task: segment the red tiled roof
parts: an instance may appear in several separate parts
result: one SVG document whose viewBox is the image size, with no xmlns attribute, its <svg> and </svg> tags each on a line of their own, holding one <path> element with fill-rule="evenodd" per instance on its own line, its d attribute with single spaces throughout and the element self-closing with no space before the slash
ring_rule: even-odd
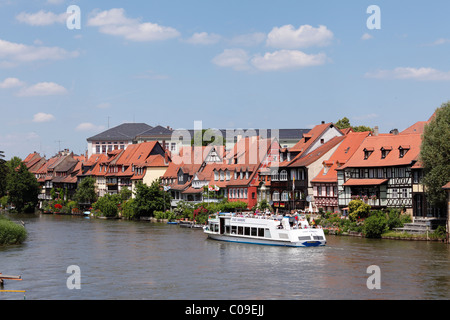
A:
<svg viewBox="0 0 450 320">
<path fill-rule="evenodd" d="M 371 167 L 390 166 L 409 165 L 416 161 L 420 151 L 421 141 L 421 134 L 408 134 L 394 135 L 390 134 L 388 135 L 369 136 L 364 140 L 358 149 L 341 169 L 348 167 Z M 392 146 L 392 149 L 383 160 L 382 156 L 382 146 Z M 408 150 L 401 159 L 399 155 L 399 147 L 407 148 Z M 366 159 L 364 150 L 373 150 L 372 154 Z"/>
<path fill-rule="evenodd" d="M 325 172 L 323 168 L 319 173 L 311 182 L 337 182 L 337 175 L 336 168 L 346 163 L 348 159 L 352 156 L 359 147 L 365 138 L 369 136 L 370 132 L 349 132 L 345 137 L 343 141 L 336 150 L 327 161 L 324 161 L 325 166 L 326 165 L 330 167 L 325 175 Z"/>
<path fill-rule="evenodd" d="M 349 179 L 342 185 L 345 186 L 357 186 L 376 185 L 380 185 L 387 182 L 389 180 L 387 179 Z"/>
<path fill-rule="evenodd" d="M 302 157 L 297 157 L 289 163 L 288 167 L 301 167 L 308 166 L 322 157 L 329 151 L 344 140 L 346 136 L 338 136 L 333 138 L 327 142 L 311 152 L 307 154 Z"/>
<path fill-rule="evenodd" d="M 449 190 L 450 188 L 450 182 L 449 182 L 441 188 Z"/>
<path fill-rule="evenodd" d="M 327 130 L 330 126 L 334 126 L 333 123 L 325 123 L 327 124 L 323 124 L 317 125 L 308 132 L 308 134 L 304 134 L 302 139 L 295 145 L 291 148 L 288 150 L 291 152 L 307 152 L 307 149 Z"/>
</svg>

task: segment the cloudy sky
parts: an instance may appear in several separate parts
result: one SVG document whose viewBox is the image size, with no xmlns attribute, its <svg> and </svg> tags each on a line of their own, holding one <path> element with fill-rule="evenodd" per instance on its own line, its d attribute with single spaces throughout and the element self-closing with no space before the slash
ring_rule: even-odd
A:
<svg viewBox="0 0 450 320">
<path fill-rule="evenodd" d="M 378 125 L 383 133 L 395 128 L 402 130 L 417 121 L 427 120 L 437 107 L 450 99 L 450 3 L 446 1 L 319 1 L 283 0 L 277 1 L 255 0 L 229 1 L 194 0 L 131 1 L 0 0 L 0 147 L 8 159 L 13 156 L 25 157 L 30 152 L 37 151 L 49 158 L 61 147 L 82 154 L 87 148 L 86 138 L 124 122 L 135 122 L 191 129 L 195 120 L 202 120 L 204 128 L 309 128 L 321 121 L 334 122 L 346 115 L 354 125 Z M 368 7 L 375 4 L 380 8 L 380 20 L 375 20 L 374 11 L 367 12 Z M 80 10 L 79 20 L 74 14 L 67 14 L 67 8 L 75 4 Z M 369 29 L 372 25 L 379 24 L 380 29 Z M 80 21 L 80 29 L 72 28 Z"/>
</svg>

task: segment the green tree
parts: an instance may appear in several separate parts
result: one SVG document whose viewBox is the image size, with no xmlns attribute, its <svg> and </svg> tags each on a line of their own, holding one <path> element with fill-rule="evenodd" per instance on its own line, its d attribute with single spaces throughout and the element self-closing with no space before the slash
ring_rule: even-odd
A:
<svg viewBox="0 0 450 320">
<path fill-rule="evenodd" d="M 349 208 L 349 218 L 351 221 L 355 221 L 359 218 L 364 218 L 368 216 L 370 212 L 371 206 L 365 203 L 361 200 L 354 200 L 350 201 L 348 206 Z"/>
<path fill-rule="evenodd" d="M 6 181 L 6 187 L 8 194 L 8 201 L 13 204 L 18 212 L 24 212 L 28 213 L 33 212 L 38 202 L 38 198 L 40 187 L 34 175 L 29 172 L 25 164 L 18 157 L 14 157 L 9 161 L 7 162 L 8 170 Z"/>
<path fill-rule="evenodd" d="M 384 213 L 380 211 L 376 211 L 371 214 L 364 222 L 364 226 L 363 231 L 366 238 L 380 238 L 383 233 L 388 230 L 388 222 Z"/>
<path fill-rule="evenodd" d="M 450 100 L 435 111 L 435 117 L 431 120 L 429 124 L 425 126 L 421 148 L 420 156 L 424 169 L 424 177 L 423 181 L 425 186 L 429 202 L 437 206 L 445 204 L 446 198 L 446 194 L 442 187 L 450 181 Z"/>
<path fill-rule="evenodd" d="M 98 210 L 101 212 L 103 216 L 108 217 L 115 217 L 118 215 L 120 203 L 121 203 L 121 199 L 120 195 L 117 194 L 113 195 L 107 194 L 104 196 L 99 198 L 93 205 L 93 209 Z"/>
<path fill-rule="evenodd" d="M 78 186 L 75 194 L 74 195 L 74 199 L 78 204 L 79 206 L 89 204 L 96 202 L 97 198 L 97 195 L 95 189 L 95 179 L 92 177 L 85 177 Z"/>
<path fill-rule="evenodd" d="M 161 183 L 161 179 L 156 179 L 149 187 L 141 182 L 136 185 L 136 192 L 135 199 L 134 203 L 136 212 L 135 217 L 148 216 L 153 216 L 154 211 L 163 211 L 170 208 L 170 204 L 171 198 L 170 193 L 165 192 Z"/>
<path fill-rule="evenodd" d="M 354 130 L 352 131 L 359 132 L 372 131 L 374 130 L 370 127 L 362 125 L 358 126 L 353 126 L 350 124 L 350 120 L 346 117 L 344 117 L 336 122 L 335 125 L 337 128 L 342 129 L 352 128 Z"/>
<path fill-rule="evenodd" d="M 220 131 L 217 131 L 213 129 L 202 129 L 202 131 L 196 131 L 194 132 L 194 136 L 191 140 L 191 146 L 194 146 L 196 142 L 201 142 L 202 147 L 203 146 L 214 145 L 218 146 L 223 145 L 225 145 L 225 140 L 223 136 L 221 135 Z M 217 134 L 218 136 L 215 135 Z"/>
<path fill-rule="evenodd" d="M 0 151 L 0 197 L 5 196 L 6 194 L 6 182 L 8 171 L 8 166 L 7 168 L 6 161 L 2 158 L 4 158 L 4 151 Z"/>
</svg>

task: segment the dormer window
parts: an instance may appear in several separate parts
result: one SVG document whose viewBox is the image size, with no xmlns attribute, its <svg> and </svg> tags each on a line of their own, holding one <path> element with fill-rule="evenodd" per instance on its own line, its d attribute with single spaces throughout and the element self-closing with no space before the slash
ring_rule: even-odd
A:
<svg viewBox="0 0 450 320">
<path fill-rule="evenodd" d="M 219 173 L 218 172 L 214 170 L 214 180 L 217 181 L 219 180 Z"/>
<path fill-rule="evenodd" d="M 381 148 L 381 159 L 385 159 L 389 153 L 392 149 L 392 147 L 386 146 L 385 146 Z"/>
<path fill-rule="evenodd" d="M 409 151 L 410 147 L 410 146 L 403 145 L 399 147 L 399 157 L 402 158 L 403 158 L 405 154 Z"/>
<path fill-rule="evenodd" d="M 364 148 L 364 160 L 367 160 L 373 152 L 375 150 L 372 148 Z"/>
</svg>

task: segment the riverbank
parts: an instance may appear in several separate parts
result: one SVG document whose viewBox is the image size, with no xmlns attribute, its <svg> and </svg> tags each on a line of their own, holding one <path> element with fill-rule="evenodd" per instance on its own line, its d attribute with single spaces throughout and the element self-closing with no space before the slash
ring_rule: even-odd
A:
<svg viewBox="0 0 450 320">
<path fill-rule="evenodd" d="M 6 245 L 10 245 L 21 244 L 26 240 L 27 236 L 27 231 L 22 224 L 20 225 L 12 221 L 7 217 L 0 213 L 0 246 Z"/>
<path fill-rule="evenodd" d="M 427 234 L 411 234 L 406 232 L 402 232 L 388 231 L 390 232 L 383 233 L 380 237 L 380 239 L 393 240 L 421 241 L 427 241 L 447 243 L 445 236 L 437 236 L 435 232 L 430 232 Z M 323 230 L 327 230 L 327 233 L 331 235 L 342 236 L 358 237 L 363 238 L 365 237 L 364 233 L 360 232 L 353 231 L 343 232 L 337 228 L 326 228 Z"/>
</svg>

